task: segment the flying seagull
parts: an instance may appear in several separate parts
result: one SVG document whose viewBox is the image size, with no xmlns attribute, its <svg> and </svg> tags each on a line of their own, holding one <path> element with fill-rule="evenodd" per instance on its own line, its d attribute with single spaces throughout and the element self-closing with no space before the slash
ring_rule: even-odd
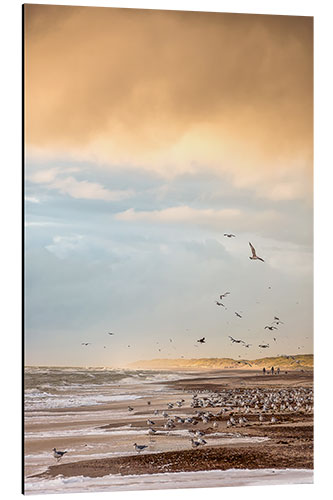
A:
<svg viewBox="0 0 333 500">
<path fill-rule="evenodd" d="M 252 244 L 249 242 L 250 247 L 252 252 L 252 256 L 248 257 L 252 260 L 262 260 L 260 261 L 264 262 L 264 260 L 256 255 L 256 251 Z"/>
<path fill-rule="evenodd" d="M 108 332 L 108 335 L 116 335 L 112 332 Z"/>
<path fill-rule="evenodd" d="M 53 454 L 56 459 L 59 460 L 63 457 L 66 452 L 67 454 L 67 451 L 59 451 L 55 449 L 57 448 L 53 448 L 53 452 L 54 452 Z"/>
<path fill-rule="evenodd" d="M 223 303 L 216 301 L 215 301 L 218 306 L 222 306 L 225 307 Z"/>
<path fill-rule="evenodd" d="M 92 343 L 81 343 L 81 345 L 87 346 L 91 344 Z"/>
<path fill-rule="evenodd" d="M 244 343 L 244 342 L 243 340 L 239 340 L 232 338 L 234 337 L 229 336 L 229 337 L 233 344 L 234 343 Z"/>
<path fill-rule="evenodd" d="M 242 318 L 242 316 L 237 312 L 235 312 L 235 315 L 240 318 Z"/>
<path fill-rule="evenodd" d="M 220 299 L 225 298 L 228 294 L 229 296 L 230 292 L 225 292 L 225 293 L 220 295 L 219 297 Z"/>
<path fill-rule="evenodd" d="M 229 238 L 234 237 L 235 237 L 235 235 L 230 233 L 224 233 L 224 236 Z"/>
<path fill-rule="evenodd" d="M 277 327 L 271 326 L 265 326 L 264 330 L 265 329 L 269 329 L 271 332 L 273 329 L 277 329 Z"/>
<path fill-rule="evenodd" d="M 269 346 L 269 344 L 261 344 L 257 347 L 264 348 L 268 348 Z"/>
<path fill-rule="evenodd" d="M 251 368 L 252 366 L 253 365 L 249 363 L 249 362 L 241 360 L 242 361 L 237 361 L 238 364 L 244 363 L 242 364 L 249 365 Z"/>
<path fill-rule="evenodd" d="M 196 341 L 200 343 L 205 343 L 205 337 L 202 338 L 198 340 Z"/>
</svg>

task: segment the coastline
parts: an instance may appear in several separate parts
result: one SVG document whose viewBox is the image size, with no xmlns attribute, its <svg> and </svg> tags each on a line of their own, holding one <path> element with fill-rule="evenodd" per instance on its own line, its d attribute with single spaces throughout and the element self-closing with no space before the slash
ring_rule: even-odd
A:
<svg viewBox="0 0 333 500">
<path fill-rule="evenodd" d="M 248 423 L 243 427 L 227 428 L 227 421 L 231 413 L 223 415 L 214 414 L 208 425 L 197 419 L 195 429 L 204 430 L 207 443 L 204 447 L 191 449 L 190 444 L 178 444 L 188 435 L 186 442 L 190 443 L 190 437 L 187 433 L 192 426 L 183 424 L 181 430 L 168 432 L 162 430 L 163 418 L 159 415 L 153 417 L 158 431 L 155 437 L 147 436 L 146 416 L 152 415 L 155 408 L 164 409 L 170 399 L 182 396 L 186 402 L 182 408 L 172 408 L 171 415 L 192 415 L 196 412 L 189 404 L 194 393 L 218 393 L 221 389 L 240 394 L 244 391 L 253 389 L 278 391 L 282 390 L 313 388 L 313 372 L 302 373 L 298 371 L 277 375 L 262 375 L 247 371 L 227 373 L 213 370 L 201 374 L 192 373 L 192 378 L 186 378 L 164 382 L 164 391 L 157 394 L 152 407 L 147 406 L 149 395 L 144 395 L 132 402 L 134 409 L 133 414 L 123 413 L 118 417 L 118 412 L 124 408 L 124 403 L 117 402 L 107 405 L 66 409 L 70 416 L 75 410 L 86 424 L 86 411 L 96 435 L 85 435 L 85 447 L 98 439 L 130 451 L 123 453 L 111 453 L 107 456 L 93 458 L 86 455 L 76 460 L 72 452 L 61 463 L 49 466 L 36 474 L 29 474 L 26 478 L 29 492 L 37 480 L 45 483 L 59 480 L 66 481 L 87 481 L 93 478 L 103 481 L 110 477 L 108 491 L 112 490 L 114 477 L 134 477 L 143 482 L 144 477 L 165 474 L 198 473 L 216 471 L 216 481 L 219 476 L 218 471 L 252 471 L 255 476 L 260 471 L 273 470 L 272 475 L 279 471 L 294 470 L 306 470 L 309 479 L 309 471 L 313 470 L 313 415 L 298 411 L 291 414 L 274 412 L 278 423 L 272 424 L 268 421 L 272 414 L 268 412 L 263 423 L 258 422 L 258 414 L 247 414 Z M 78 448 L 82 440 L 73 436 L 59 439 L 59 446 Z M 137 438 L 139 443 L 149 441 L 149 448 L 138 455 L 133 449 L 133 442 Z M 44 439 L 44 447 L 51 448 L 53 441 L 51 437 Z M 114 413 L 114 420 L 107 422 L 103 414 L 110 415 Z M 60 409 L 49 410 L 49 415 L 58 415 Z M 161 387 L 161 382 L 152 382 L 149 387 Z M 152 480 L 151 488 L 158 488 L 156 481 Z M 29 444 L 32 451 L 39 445 Z M 58 424 L 59 433 L 64 424 Z M 125 483 L 121 488 L 126 489 Z M 46 430 L 49 424 L 45 424 Z M 180 484 L 176 487 L 184 487 Z"/>
</svg>

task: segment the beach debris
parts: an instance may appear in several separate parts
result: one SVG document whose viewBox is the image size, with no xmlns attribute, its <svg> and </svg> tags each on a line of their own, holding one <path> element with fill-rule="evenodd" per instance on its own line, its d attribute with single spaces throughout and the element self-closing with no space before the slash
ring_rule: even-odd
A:
<svg viewBox="0 0 333 500">
<path fill-rule="evenodd" d="M 257 256 L 256 251 L 253 245 L 249 242 L 250 247 L 252 252 L 252 256 L 248 257 L 252 260 L 259 260 L 263 262 L 266 262 L 262 258 Z"/>
</svg>

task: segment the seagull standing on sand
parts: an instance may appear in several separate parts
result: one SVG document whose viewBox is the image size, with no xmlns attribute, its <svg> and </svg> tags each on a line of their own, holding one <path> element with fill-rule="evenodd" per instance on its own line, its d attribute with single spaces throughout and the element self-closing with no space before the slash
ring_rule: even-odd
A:
<svg viewBox="0 0 333 500">
<path fill-rule="evenodd" d="M 264 259 L 261 258 L 256 255 L 256 251 L 252 244 L 249 242 L 250 247 L 252 252 L 252 256 L 248 257 L 252 260 L 259 260 L 263 262 L 265 262 Z"/>
<path fill-rule="evenodd" d="M 147 445 L 139 445 L 136 443 L 133 444 L 133 445 L 136 451 L 140 453 L 142 451 L 149 446 Z"/>
<path fill-rule="evenodd" d="M 53 452 L 54 452 L 53 454 L 55 458 L 59 461 L 64 455 L 64 454 L 68 452 L 66 451 L 59 451 L 55 449 L 57 448 L 53 448 Z"/>
</svg>

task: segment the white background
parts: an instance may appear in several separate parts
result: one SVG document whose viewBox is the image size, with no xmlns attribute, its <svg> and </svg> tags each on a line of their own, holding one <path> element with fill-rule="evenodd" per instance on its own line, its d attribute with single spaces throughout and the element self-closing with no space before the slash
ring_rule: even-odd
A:
<svg viewBox="0 0 333 500">
<path fill-rule="evenodd" d="M 207 494 L 212 500 L 220 498 L 237 499 L 243 498 L 260 500 L 268 497 L 272 500 L 283 497 L 288 499 L 297 495 L 303 500 L 329 497 L 333 484 L 332 460 L 330 451 L 333 444 L 329 418 L 331 405 L 333 374 L 332 342 L 333 330 L 330 317 L 333 295 L 331 290 L 332 272 L 332 179 L 333 157 L 332 97 L 333 81 L 332 77 L 333 45 L 332 1 L 328 0 L 307 1 L 285 0 L 239 0 L 219 1 L 207 0 L 103 1 L 44 1 L 31 3 L 120 7 L 135 7 L 168 9 L 314 16 L 315 38 L 315 399 L 316 403 L 315 420 L 315 485 L 309 485 L 210 489 L 108 493 L 85 493 L 83 499 L 111 497 L 115 500 L 142 499 L 167 499 L 172 495 L 174 500 L 190 498 L 196 500 Z M 1 136 L 0 162 L 1 188 L 0 232 L 1 294 L 0 311 L 1 331 L 1 451 L 0 455 L 1 493 L 4 499 L 19 499 L 21 486 L 21 152 L 21 92 L 22 88 L 21 55 L 22 33 L 21 1 L 13 0 L 2 0 L 1 4 L 0 27 L 1 45 L 0 112 Z M 77 494 L 66 494 L 66 500 L 78 498 Z M 54 495 L 42 495 L 41 498 L 55 498 Z"/>
</svg>

